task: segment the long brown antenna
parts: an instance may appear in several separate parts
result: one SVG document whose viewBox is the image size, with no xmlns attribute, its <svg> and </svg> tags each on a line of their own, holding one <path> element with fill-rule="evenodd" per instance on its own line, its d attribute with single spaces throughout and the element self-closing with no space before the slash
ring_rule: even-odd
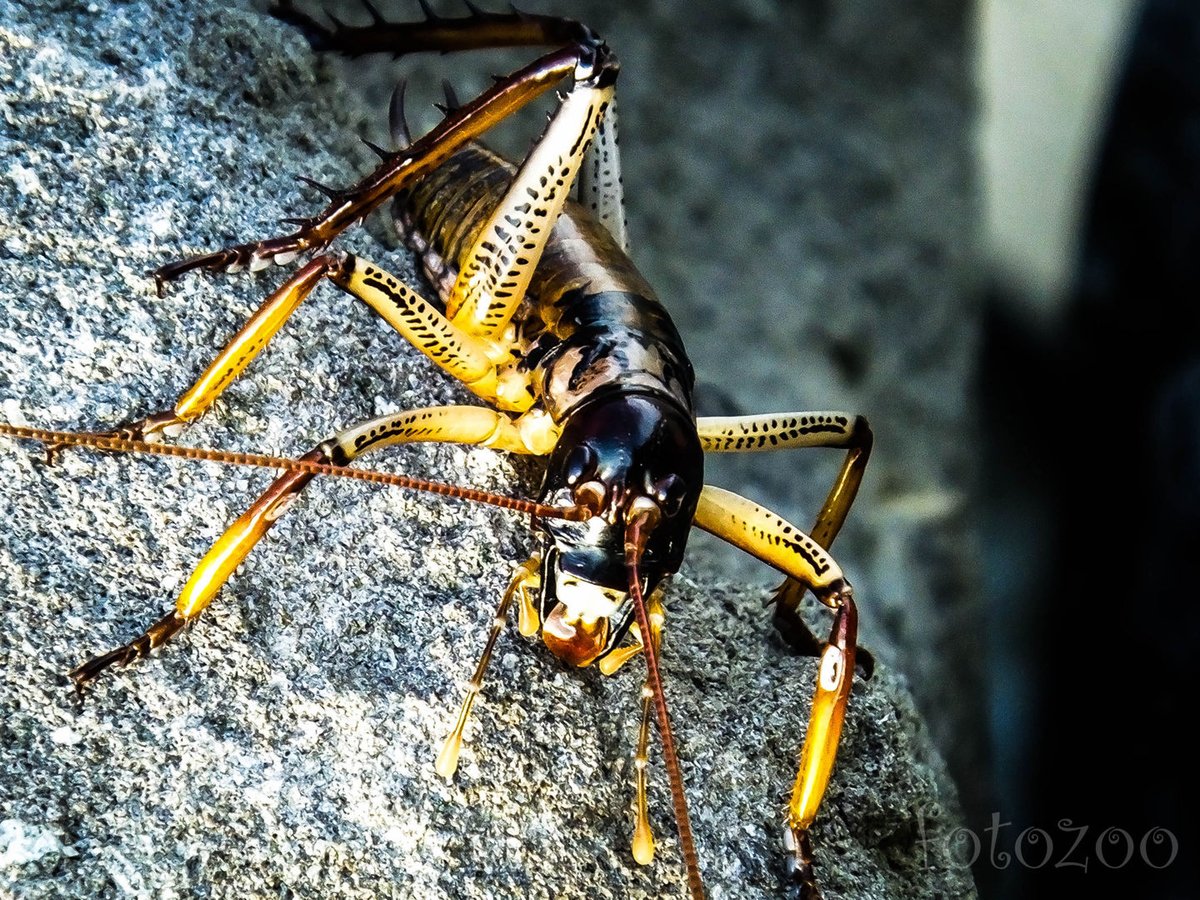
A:
<svg viewBox="0 0 1200 900">
<path fill-rule="evenodd" d="M 629 582 L 629 588 L 639 629 L 644 638 L 643 648 L 654 699 L 657 719 L 681 847 L 687 873 L 689 889 L 693 900 L 704 900 L 705 894 L 687 808 L 686 798 L 657 659 L 657 653 L 641 588 L 639 564 L 646 542 L 646 533 L 643 529 L 648 520 L 648 513 L 644 511 L 633 514 L 627 522 L 625 542 L 625 559 Z"/>
<path fill-rule="evenodd" d="M 154 443 L 108 435 L 58 431 L 18 426 L 0 422 L 0 435 L 25 440 L 34 440 L 49 445 L 83 446 L 101 450 L 153 454 L 195 460 L 347 478 L 431 493 L 451 498 L 475 501 L 537 517 L 577 520 L 587 519 L 591 513 L 580 507 L 561 508 L 477 489 L 415 478 L 403 475 L 269 455 Z"/>
</svg>

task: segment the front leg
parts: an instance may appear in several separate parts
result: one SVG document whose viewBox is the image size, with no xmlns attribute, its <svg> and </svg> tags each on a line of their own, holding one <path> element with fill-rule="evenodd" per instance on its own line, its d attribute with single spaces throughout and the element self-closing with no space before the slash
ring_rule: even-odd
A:
<svg viewBox="0 0 1200 900">
<path fill-rule="evenodd" d="M 817 685 L 788 812 L 789 866 L 805 900 L 821 897 L 815 878 L 809 833 L 832 772 L 853 678 L 857 619 L 852 590 L 836 562 L 810 537 L 767 509 L 732 492 L 706 485 L 702 492 L 693 523 L 771 565 L 814 592 L 818 599 L 836 612 L 830 638 L 821 654 Z"/>
<path fill-rule="evenodd" d="M 247 511 L 225 530 L 200 561 L 179 595 L 174 609 L 129 643 L 90 659 L 68 673 L 80 689 L 110 667 L 127 665 L 146 656 L 199 617 L 216 596 L 223 585 L 277 521 L 295 503 L 316 473 L 293 470 L 280 475 Z M 362 454 L 395 445 L 419 442 L 438 442 L 490 447 L 523 454 L 540 455 L 547 443 L 545 417 L 515 420 L 494 410 L 471 406 L 449 406 L 411 410 L 375 418 L 346 429 L 302 456 L 300 460 L 323 465 L 346 466 Z"/>
</svg>

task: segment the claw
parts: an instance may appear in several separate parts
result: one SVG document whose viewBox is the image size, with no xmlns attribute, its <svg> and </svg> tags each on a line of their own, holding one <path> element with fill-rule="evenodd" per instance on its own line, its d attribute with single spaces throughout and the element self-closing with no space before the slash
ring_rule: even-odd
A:
<svg viewBox="0 0 1200 900">
<path fill-rule="evenodd" d="M 173 609 L 144 633 L 127 644 L 93 658 L 71 670 L 68 675 L 74 683 L 78 692 L 82 692 L 84 686 L 105 670 L 113 666 L 124 667 L 137 659 L 147 657 L 149 652 L 171 638 L 190 621 Z"/>
<path fill-rule="evenodd" d="M 130 645 L 125 645 L 89 660 L 68 672 L 68 676 L 73 682 L 77 692 L 82 692 L 86 684 L 96 678 L 102 671 L 113 666 L 124 667 L 137 658 L 137 651 Z"/>
<path fill-rule="evenodd" d="M 817 884 L 814 869 L 814 859 L 809 832 L 805 829 L 787 828 L 784 832 L 784 848 L 790 855 L 788 859 L 788 869 L 792 880 L 800 885 L 800 900 L 821 900 L 821 893 Z"/>
</svg>

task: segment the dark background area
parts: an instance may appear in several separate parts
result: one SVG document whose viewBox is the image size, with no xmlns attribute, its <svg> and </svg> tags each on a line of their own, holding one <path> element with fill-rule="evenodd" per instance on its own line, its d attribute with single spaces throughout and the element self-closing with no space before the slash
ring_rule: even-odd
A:
<svg viewBox="0 0 1200 900">
<path fill-rule="evenodd" d="M 1188 730 L 1196 706 L 1200 524 L 1200 355 L 1197 277 L 1200 273 L 1200 6 L 1176 0 L 1149 0 L 1134 18 L 1122 65 L 1118 66 L 1080 228 L 1082 238 L 1066 311 L 1057 329 L 1040 333 L 1013 317 L 1004 284 L 997 284 L 989 308 L 980 380 L 985 428 L 984 535 L 987 583 L 1024 618 L 1006 637 L 1020 645 L 1006 652 L 1030 699 L 1027 768 L 998 774 L 1020 788 L 1027 821 L 1002 813 L 999 850 L 1011 850 L 1024 827 L 1041 827 L 1054 840 L 1050 861 L 1035 868 L 1049 850 L 1032 832 L 1024 847 L 1025 864 L 1011 856 L 992 856 L 976 868 L 981 883 L 1005 897 L 1055 897 L 1086 890 L 1088 896 L 1193 897 L 1197 889 L 1194 746 Z"/>
</svg>

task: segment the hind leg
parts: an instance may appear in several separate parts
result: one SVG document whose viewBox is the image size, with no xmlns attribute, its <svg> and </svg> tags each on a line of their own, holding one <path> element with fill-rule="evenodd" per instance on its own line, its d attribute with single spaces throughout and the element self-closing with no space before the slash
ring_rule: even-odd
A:
<svg viewBox="0 0 1200 900">
<path fill-rule="evenodd" d="M 331 201 L 318 215 L 297 220 L 298 229 L 292 233 L 225 248 L 164 265 L 154 273 L 159 287 L 193 269 L 223 271 L 290 263 L 298 254 L 326 248 L 336 236 L 449 158 L 458 149 L 569 77 L 575 86 L 590 85 L 602 88 L 614 79 L 618 66 L 610 51 L 591 30 L 571 20 L 521 14 L 474 14 L 460 18 L 432 18 L 424 22 L 388 23 L 379 18 L 369 26 L 326 28 L 285 1 L 274 8 L 274 15 L 299 27 L 316 49 L 355 55 L 379 52 L 397 56 L 415 52 L 442 52 L 499 46 L 559 46 L 498 82 L 473 100 L 451 111 L 433 130 L 407 147 L 385 155 L 379 167 L 352 187 L 342 190 L 327 189 Z"/>
</svg>

